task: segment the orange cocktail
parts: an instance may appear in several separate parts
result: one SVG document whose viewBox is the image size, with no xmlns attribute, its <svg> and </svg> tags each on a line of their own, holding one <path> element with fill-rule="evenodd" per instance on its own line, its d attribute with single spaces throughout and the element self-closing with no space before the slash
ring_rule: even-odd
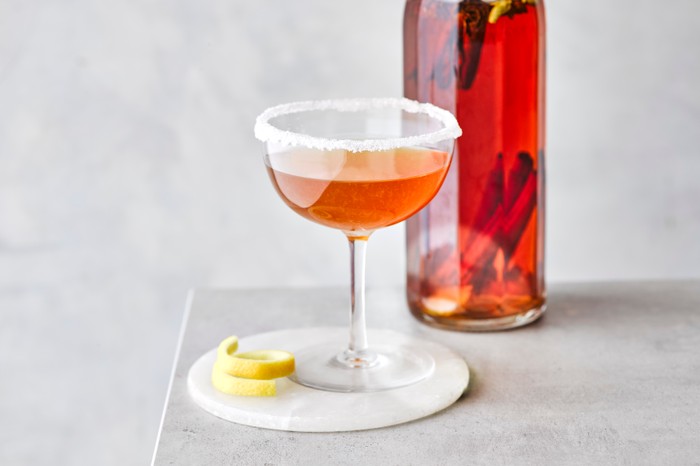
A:
<svg viewBox="0 0 700 466">
<path fill-rule="evenodd" d="M 437 192 L 446 174 L 450 159 L 449 154 L 433 149 L 401 148 L 384 151 L 350 152 L 342 150 L 325 151 L 302 148 L 296 148 L 280 154 L 272 155 L 268 171 L 277 191 L 284 201 L 297 213 L 308 219 L 329 227 L 341 230 L 353 236 L 367 236 L 368 232 L 403 221 L 423 207 Z"/>
<path fill-rule="evenodd" d="M 434 359 L 425 349 L 397 344 L 394 336 L 385 335 L 384 339 L 369 345 L 365 317 L 365 255 L 368 239 L 374 231 L 405 220 L 426 205 L 439 191 L 449 168 L 455 139 L 462 133 L 453 115 L 435 106 L 405 99 L 353 99 L 298 102 L 272 107 L 258 117 L 255 128 L 256 137 L 265 143 L 265 164 L 275 189 L 287 205 L 303 217 L 314 222 L 343 232 L 347 238 L 351 254 L 350 339 L 344 351 L 335 343 L 309 341 L 309 346 L 295 353 L 296 367 L 292 380 L 308 387 L 341 392 L 361 392 L 387 390 L 407 386 L 423 380 L 433 372 Z"/>
</svg>

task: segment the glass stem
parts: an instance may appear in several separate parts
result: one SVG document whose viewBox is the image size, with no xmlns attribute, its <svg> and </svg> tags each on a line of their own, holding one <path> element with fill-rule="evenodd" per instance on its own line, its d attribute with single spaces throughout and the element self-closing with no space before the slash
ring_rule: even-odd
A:
<svg viewBox="0 0 700 466">
<path fill-rule="evenodd" d="M 348 237 L 351 257 L 351 294 L 350 335 L 348 349 L 338 357 L 339 361 L 347 366 L 359 368 L 374 366 L 378 357 L 368 350 L 367 335 L 365 313 L 365 268 L 367 237 Z"/>
</svg>

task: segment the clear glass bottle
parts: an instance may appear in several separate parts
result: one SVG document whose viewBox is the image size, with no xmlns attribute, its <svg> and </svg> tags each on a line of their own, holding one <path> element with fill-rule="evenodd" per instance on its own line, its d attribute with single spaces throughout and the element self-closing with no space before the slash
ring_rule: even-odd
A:
<svg viewBox="0 0 700 466">
<path fill-rule="evenodd" d="M 420 320 L 439 327 L 463 330 L 495 330 L 517 327 L 535 321 L 545 310 L 545 289 L 543 263 L 544 243 L 544 155 L 545 21 L 543 0 L 407 0 L 404 19 L 404 92 L 406 97 L 435 104 L 455 113 L 464 133 L 457 143 L 451 169 L 441 191 L 429 205 L 407 222 L 407 298 L 412 313 Z"/>
</svg>

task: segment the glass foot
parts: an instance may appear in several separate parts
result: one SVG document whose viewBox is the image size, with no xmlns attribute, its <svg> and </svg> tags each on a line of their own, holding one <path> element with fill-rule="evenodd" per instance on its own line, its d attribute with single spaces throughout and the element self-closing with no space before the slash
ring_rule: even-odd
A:
<svg viewBox="0 0 700 466">
<path fill-rule="evenodd" d="M 290 378 L 297 383 L 311 388 L 339 392 L 374 392 L 394 389 L 411 385 L 425 379 L 431 375 L 435 366 L 435 362 L 430 354 L 422 349 L 388 344 L 371 345 L 369 350 L 360 355 L 342 351 L 337 344 L 322 344 L 295 351 L 296 371 Z"/>
</svg>

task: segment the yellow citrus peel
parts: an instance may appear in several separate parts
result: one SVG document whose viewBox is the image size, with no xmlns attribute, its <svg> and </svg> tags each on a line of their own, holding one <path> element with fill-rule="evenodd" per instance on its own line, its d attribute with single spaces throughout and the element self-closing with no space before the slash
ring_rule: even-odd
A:
<svg viewBox="0 0 700 466">
<path fill-rule="evenodd" d="M 491 2 L 492 6 L 488 19 L 488 23 L 495 24 L 501 16 L 506 14 L 510 11 L 513 6 L 513 0 L 495 0 Z M 536 4 L 536 0 L 520 0 L 521 4 L 525 5 L 529 4 L 534 5 Z"/>
<path fill-rule="evenodd" d="M 287 351 L 275 350 L 261 350 L 242 353 L 235 353 L 238 349 L 238 340 L 236 336 L 231 336 L 222 341 L 217 350 L 217 359 L 212 371 L 212 383 L 215 388 L 223 393 L 244 396 L 273 396 L 277 393 L 274 379 L 289 376 L 294 372 L 295 367 L 294 356 Z"/>
</svg>

